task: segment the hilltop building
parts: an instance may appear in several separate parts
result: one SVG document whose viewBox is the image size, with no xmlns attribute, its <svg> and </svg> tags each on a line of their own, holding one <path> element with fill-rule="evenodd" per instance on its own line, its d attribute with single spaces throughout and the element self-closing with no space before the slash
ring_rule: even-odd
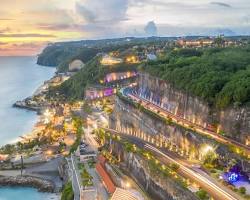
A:
<svg viewBox="0 0 250 200">
<path fill-rule="evenodd" d="M 101 60 L 100 63 L 103 65 L 113 65 L 122 63 L 124 61 L 120 58 L 118 58 L 108 55 L 104 55 Z"/>
<path fill-rule="evenodd" d="M 78 71 L 82 68 L 84 67 L 84 63 L 80 60 L 79 59 L 72 61 L 69 65 L 69 71 L 72 72 Z"/>
<path fill-rule="evenodd" d="M 214 42 L 214 39 L 208 38 L 203 38 L 195 40 L 180 39 L 177 41 L 177 45 L 181 46 L 182 47 L 197 47 L 212 46 Z"/>
</svg>

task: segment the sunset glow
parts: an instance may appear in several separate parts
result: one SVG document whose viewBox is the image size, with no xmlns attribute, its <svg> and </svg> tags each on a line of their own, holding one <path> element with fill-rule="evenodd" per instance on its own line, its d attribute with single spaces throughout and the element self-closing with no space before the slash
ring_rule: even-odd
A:
<svg viewBox="0 0 250 200">
<path fill-rule="evenodd" d="M 195 0 L 184 1 L 178 0 L 174 1 L 170 0 L 148 0 L 146 1 L 138 0 L 42 0 L 38 1 L 32 0 L 1 0 L 0 13 L 0 55 L 37 55 L 48 42 L 75 40 L 135 36 L 139 37 L 151 35 L 150 30 L 152 25 L 156 25 L 157 29 L 153 29 L 153 33 L 162 36 L 180 36 L 189 34 L 196 35 L 217 35 L 224 31 L 231 35 L 237 34 L 246 35 L 250 33 L 249 27 L 250 21 L 249 11 L 250 7 L 248 0 L 241 0 L 237 1 L 229 0 L 224 0 L 223 3 L 206 0 L 199 1 Z M 145 29 L 147 22 L 149 26 Z"/>
</svg>

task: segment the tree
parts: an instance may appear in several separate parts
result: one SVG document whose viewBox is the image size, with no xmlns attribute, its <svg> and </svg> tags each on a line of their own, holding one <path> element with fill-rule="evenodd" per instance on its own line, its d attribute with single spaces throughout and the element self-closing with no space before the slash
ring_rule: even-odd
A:
<svg viewBox="0 0 250 200">
<path fill-rule="evenodd" d="M 225 41 L 221 36 L 216 38 L 215 38 L 214 42 L 218 47 L 222 47 L 224 45 Z"/>
<path fill-rule="evenodd" d="M 201 189 L 200 190 L 196 192 L 196 194 L 200 200 L 208 200 L 209 199 L 209 195 L 208 194 L 205 190 Z"/>
</svg>

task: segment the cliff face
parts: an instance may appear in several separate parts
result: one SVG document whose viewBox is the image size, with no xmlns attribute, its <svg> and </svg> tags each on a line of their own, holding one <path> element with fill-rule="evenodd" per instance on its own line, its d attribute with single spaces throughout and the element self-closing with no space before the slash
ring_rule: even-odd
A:
<svg viewBox="0 0 250 200">
<path fill-rule="evenodd" d="M 137 180 L 143 188 L 149 194 L 152 199 L 163 200 L 197 200 L 198 198 L 191 192 L 187 189 L 180 186 L 179 184 L 169 177 L 161 177 L 156 173 L 149 170 L 148 162 L 144 160 L 140 157 L 132 153 L 127 153 L 123 145 L 117 142 L 112 141 L 112 148 L 113 152 L 121 158 L 121 160 L 125 165 L 126 171 L 129 171 L 132 176 Z"/>
<path fill-rule="evenodd" d="M 245 141 L 250 138 L 250 107 L 242 107 L 228 108 L 222 111 L 220 111 L 210 107 L 207 103 L 189 93 L 175 89 L 173 86 L 164 81 L 145 73 L 140 73 L 138 80 L 138 90 L 141 95 L 150 100 L 156 102 L 163 107 L 172 113 L 211 130 L 223 132 L 226 136 L 235 139 L 244 144 L 248 143 Z"/>
<path fill-rule="evenodd" d="M 191 159 L 197 159 L 201 160 L 203 155 L 202 150 L 206 144 L 215 147 L 218 154 L 224 159 L 225 163 L 229 160 L 233 158 L 240 158 L 235 154 L 230 152 L 228 147 L 224 145 L 218 143 L 214 140 L 173 124 L 168 124 L 148 114 L 143 112 L 129 104 L 118 98 L 117 97 L 115 106 L 112 115 L 110 116 L 109 127 L 120 132 L 134 136 L 159 146 L 160 147 L 165 147 L 170 150 L 178 153 L 181 155 Z"/>
</svg>

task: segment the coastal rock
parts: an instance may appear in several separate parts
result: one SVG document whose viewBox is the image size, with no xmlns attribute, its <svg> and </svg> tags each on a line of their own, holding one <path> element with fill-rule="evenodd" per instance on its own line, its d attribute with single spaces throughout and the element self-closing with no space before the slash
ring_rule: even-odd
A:
<svg viewBox="0 0 250 200">
<path fill-rule="evenodd" d="M 15 177 L 0 177 L 0 186 L 24 186 L 37 188 L 39 192 L 54 192 L 54 185 L 50 181 L 37 178 L 29 176 L 17 176 Z"/>
</svg>

